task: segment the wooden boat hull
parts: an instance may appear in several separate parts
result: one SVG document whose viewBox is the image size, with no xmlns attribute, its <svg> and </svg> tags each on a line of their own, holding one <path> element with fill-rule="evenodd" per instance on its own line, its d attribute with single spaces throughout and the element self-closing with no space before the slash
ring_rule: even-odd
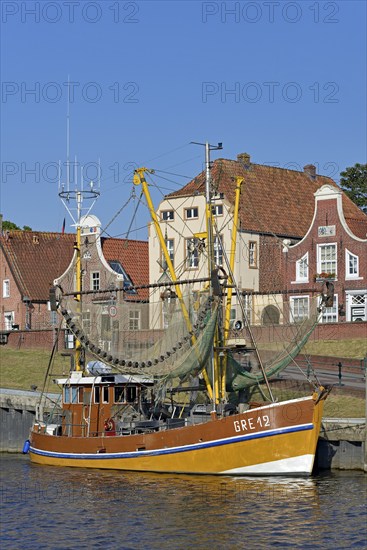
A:
<svg viewBox="0 0 367 550">
<path fill-rule="evenodd" d="M 168 430 L 132 435 L 118 435 L 110 437 L 103 435 L 92 437 L 73 437 L 50 435 L 32 430 L 30 440 L 30 457 L 34 463 L 57 466 L 191 474 L 258 475 L 309 475 L 312 471 L 320 428 L 324 399 L 315 396 L 254 408 L 239 414 L 222 418 L 213 418 L 208 422 Z"/>
</svg>

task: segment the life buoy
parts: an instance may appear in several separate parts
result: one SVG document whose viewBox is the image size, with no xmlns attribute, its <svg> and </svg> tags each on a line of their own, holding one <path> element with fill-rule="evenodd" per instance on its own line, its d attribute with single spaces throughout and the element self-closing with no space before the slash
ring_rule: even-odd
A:
<svg viewBox="0 0 367 550">
<path fill-rule="evenodd" d="M 105 432 L 114 432 L 115 430 L 115 423 L 113 419 L 114 418 L 107 418 L 104 423 L 104 428 Z"/>
</svg>

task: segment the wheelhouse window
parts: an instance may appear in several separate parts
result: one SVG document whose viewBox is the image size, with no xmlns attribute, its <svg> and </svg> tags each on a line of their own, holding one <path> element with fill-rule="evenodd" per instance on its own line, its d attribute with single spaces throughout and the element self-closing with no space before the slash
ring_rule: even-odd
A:
<svg viewBox="0 0 367 550">
<path fill-rule="evenodd" d="M 68 386 L 64 386 L 64 388 L 63 393 L 64 393 L 63 397 L 63 401 L 65 404 L 69 404 L 70 402 L 70 387 Z"/>
<path fill-rule="evenodd" d="M 350 279 L 354 278 L 358 278 L 359 274 L 359 260 L 358 256 L 352 253 L 346 249 L 345 254 L 346 252 L 346 278 Z"/>
<path fill-rule="evenodd" d="M 9 279 L 5 279 L 4 281 L 3 279 L 3 298 L 5 298 L 10 297 L 10 283 Z"/>
<path fill-rule="evenodd" d="M 223 255 L 222 238 L 219 234 L 214 237 L 213 249 L 214 247 L 214 260 L 215 264 L 219 266 L 223 265 Z"/>
<path fill-rule="evenodd" d="M 294 323 L 299 323 L 303 321 L 309 317 L 309 296 L 299 296 L 290 298 L 291 310 L 291 317 L 290 321 Z"/>
<path fill-rule="evenodd" d="M 337 272 L 337 244 L 324 244 L 322 245 L 318 245 L 318 256 L 317 261 L 318 269 L 318 273 L 323 273 L 332 274 L 336 276 Z"/>
<path fill-rule="evenodd" d="M 186 239 L 186 267 L 189 269 L 196 269 L 199 265 L 199 252 L 198 248 L 199 240 L 196 238 L 189 238 L 191 239 Z"/>
<path fill-rule="evenodd" d="M 91 290 L 96 291 L 98 291 L 100 288 L 100 273 L 98 272 L 92 272 L 91 275 Z"/>
<path fill-rule="evenodd" d="M 161 211 L 161 220 L 164 221 L 173 221 L 174 219 L 174 210 L 167 210 L 165 211 Z"/>
<path fill-rule="evenodd" d="M 308 253 L 306 253 L 303 257 L 296 261 L 296 281 L 300 282 L 304 281 L 308 281 L 309 272 L 308 269 L 309 262 L 308 261 Z"/>
<path fill-rule="evenodd" d="M 100 388 L 99 386 L 95 386 L 94 389 L 94 403 L 99 404 L 100 402 Z"/>
<path fill-rule="evenodd" d="M 105 403 L 109 403 L 109 387 L 107 386 L 103 386 L 102 391 L 102 402 Z"/>
<path fill-rule="evenodd" d="M 71 387 L 71 401 L 73 404 L 78 402 L 78 389 L 80 388 L 73 386 L 75 387 Z"/>
<path fill-rule="evenodd" d="M 129 313 L 129 330 L 140 330 L 140 310 L 130 310 Z"/>
<path fill-rule="evenodd" d="M 185 219 L 189 220 L 190 219 L 197 219 L 198 217 L 198 207 L 192 207 L 190 208 L 186 208 L 185 211 Z"/>
<path fill-rule="evenodd" d="M 125 402 L 124 387 L 122 386 L 116 386 L 114 389 L 114 402 L 117 403 L 123 403 Z"/>
<path fill-rule="evenodd" d="M 249 241 L 249 268 L 257 268 L 257 242 L 255 241 Z"/>
<path fill-rule="evenodd" d="M 128 403 L 132 403 L 136 401 L 137 395 L 137 388 L 134 386 L 129 387 L 129 385 L 126 389 L 126 400 Z"/>
</svg>

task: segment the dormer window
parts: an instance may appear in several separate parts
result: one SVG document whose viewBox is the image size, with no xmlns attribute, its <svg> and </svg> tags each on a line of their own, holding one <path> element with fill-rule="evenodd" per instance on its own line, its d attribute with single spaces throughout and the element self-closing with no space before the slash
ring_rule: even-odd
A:
<svg viewBox="0 0 367 550">
<path fill-rule="evenodd" d="M 309 272 L 308 269 L 308 253 L 305 254 L 305 255 L 296 262 L 296 281 L 299 282 L 304 282 L 308 281 Z"/>
<path fill-rule="evenodd" d="M 352 253 L 348 250 L 346 248 L 345 252 L 346 256 L 345 264 L 346 262 L 346 279 L 351 279 L 360 277 L 359 276 L 359 260 L 358 256 Z"/>
</svg>

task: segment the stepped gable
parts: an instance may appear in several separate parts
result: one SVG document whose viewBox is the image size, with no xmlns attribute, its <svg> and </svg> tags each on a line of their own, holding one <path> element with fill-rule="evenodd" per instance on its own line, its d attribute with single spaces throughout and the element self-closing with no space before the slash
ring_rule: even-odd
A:
<svg viewBox="0 0 367 550">
<path fill-rule="evenodd" d="M 148 242 L 146 241 L 110 238 L 105 238 L 101 237 L 101 242 L 103 254 L 107 261 L 119 261 L 134 284 L 138 286 L 149 284 L 149 261 Z M 139 299 L 149 299 L 149 289 L 142 289 L 138 291 Z"/>
<path fill-rule="evenodd" d="M 54 279 L 66 270 L 72 258 L 75 235 L 67 233 L 63 234 L 48 232 L 12 230 L 5 231 L 1 238 L 1 245 L 22 296 L 28 296 L 34 302 L 44 302 L 48 300 L 50 286 L 52 286 Z"/>
<path fill-rule="evenodd" d="M 286 237 L 302 238 L 310 227 L 313 217 L 315 205 L 314 193 L 323 185 L 328 184 L 339 188 L 333 180 L 326 176 L 317 175 L 315 167 L 311 165 L 305 166 L 303 172 L 252 163 L 248 154 L 238 155 L 238 161 L 219 158 L 212 163 L 211 176 L 217 193 L 223 193 L 230 202 L 234 204 L 235 177 L 245 177 L 242 185 L 240 209 L 240 223 L 243 230 L 259 233 L 273 233 L 279 236 Z M 343 204 L 344 216 L 351 230 L 358 236 L 365 236 L 366 216 L 343 192 Z M 165 197 L 188 196 L 205 193 L 205 170 L 183 188 Z"/>
</svg>

